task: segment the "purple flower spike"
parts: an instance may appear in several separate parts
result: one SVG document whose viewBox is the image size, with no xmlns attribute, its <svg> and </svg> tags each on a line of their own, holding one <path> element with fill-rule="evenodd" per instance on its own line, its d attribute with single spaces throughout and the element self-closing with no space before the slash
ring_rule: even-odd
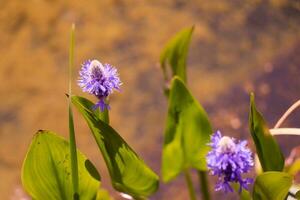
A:
<svg viewBox="0 0 300 200">
<path fill-rule="evenodd" d="M 119 90 L 122 83 L 119 78 L 119 75 L 116 68 L 108 64 L 103 65 L 97 60 L 88 60 L 82 64 L 82 67 L 79 73 L 79 77 L 78 84 L 84 92 L 87 92 L 94 95 L 100 100 L 95 104 L 94 109 L 100 108 L 101 111 L 104 111 L 105 109 L 109 109 L 109 105 L 105 103 L 105 98 L 112 94 L 114 90 Z"/>
<path fill-rule="evenodd" d="M 252 183 L 254 179 L 248 178 L 242 179 L 242 174 L 249 172 L 252 168 L 254 164 L 251 151 L 247 146 L 247 141 L 236 141 L 236 139 L 225 136 L 222 136 L 220 131 L 218 131 L 212 135 L 211 139 L 211 143 L 208 145 L 212 147 L 210 152 L 206 156 L 208 168 L 212 175 L 217 176 L 219 180 L 215 187 L 216 192 L 217 191 L 221 190 L 225 192 L 233 192 L 233 189 L 230 184 L 232 182 L 238 183 L 240 185 L 239 192 L 241 192 L 243 188 L 248 190 L 248 185 Z"/>
</svg>

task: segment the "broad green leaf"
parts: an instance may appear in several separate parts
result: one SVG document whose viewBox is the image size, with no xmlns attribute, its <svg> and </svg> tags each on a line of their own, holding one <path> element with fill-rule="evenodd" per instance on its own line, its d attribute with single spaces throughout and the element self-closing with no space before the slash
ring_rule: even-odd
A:
<svg viewBox="0 0 300 200">
<path fill-rule="evenodd" d="M 167 182 L 174 178 L 186 168 L 195 168 L 199 170 L 206 170 L 206 155 L 209 150 L 208 145 L 212 131 L 206 112 L 193 96 L 191 94 L 179 77 L 175 77 L 172 81 L 170 90 L 168 114 L 167 118 L 162 159 L 162 176 L 164 181 Z"/>
<path fill-rule="evenodd" d="M 91 200 L 96 199 L 100 183 L 100 176 L 94 166 L 81 152 L 77 151 L 78 161 L 79 181 L 80 179 L 79 188 L 79 194 L 75 196 L 73 193 L 70 160 L 70 154 L 69 143 L 61 137 L 50 131 L 39 130 L 35 135 L 25 158 L 22 169 L 22 183 L 25 189 L 34 200 L 67 200 L 78 199 L 78 195 L 81 200 Z"/>
<path fill-rule="evenodd" d="M 176 34 L 167 44 L 161 54 L 160 59 L 160 63 L 163 70 L 164 76 L 166 80 L 171 79 L 168 77 L 167 70 L 167 66 L 168 64 L 171 68 L 172 73 L 172 77 L 176 75 L 180 77 L 185 83 L 186 81 L 186 64 L 189 45 L 194 28 L 195 27 L 192 27 L 184 29 Z"/>
<path fill-rule="evenodd" d="M 262 173 L 262 174 L 257 177 L 254 184 L 253 195 L 253 200 L 284 200 L 286 197 L 290 188 L 292 185 L 292 178 L 289 174 L 282 172 L 269 171 L 269 172 Z"/>
<path fill-rule="evenodd" d="M 270 133 L 269 129 L 267 126 L 265 121 L 262 116 L 257 110 L 255 104 L 254 95 L 255 94 L 251 93 L 250 98 L 250 106 L 249 125 L 250 131 L 254 142 L 256 147 L 256 151 L 258 155 L 263 171 L 282 171 L 284 166 L 284 158 L 279 146 L 273 137 Z"/>
<path fill-rule="evenodd" d="M 96 200 L 112 200 L 109 194 L 106 190 L 102 189 L 99 189 L 98 191 Z"/>
<path fill-rule="evenodd" d="M 99 111 L 92 110 L 93 103 L 83 97 L 73 96 L 72 101 L 75 106 L 85 119 L 92 132 L 108 168 L 114 189 L 132 196 L 138 199 L 147 197 L 154 193 L 158 188 L 158 177 L 138 156 L 116 131 L 106 123 L 99 119 Z"/>
</svg>

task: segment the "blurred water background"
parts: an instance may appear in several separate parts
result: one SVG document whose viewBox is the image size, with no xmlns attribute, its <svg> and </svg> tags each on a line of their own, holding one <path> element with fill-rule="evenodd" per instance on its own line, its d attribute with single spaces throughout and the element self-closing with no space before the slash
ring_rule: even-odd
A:
<svg viewBox="0 0 300 200">
<path fill-rule="evenodd" d="M 272 127 L 287 108 L 300 97 L 300 0 L 209 0 L 154 0 L 150 1 L 118 0 L 63 1 L 53 0 L 0 0 L 0 93 L 1 98 L 0 111 L 0 199 L 19 200 L 24 196 L 21 188 L 20 173 L 22 162 L 31 139 L 38 129 L 47 129 L 55 131 L 66 137 L 68 133 L 67 104 L 66 98 L 69 32 L 71 23 L 76 22 L 76 68 L 74 72 L 74 93 L 85 96 L 75 84 L 78 70 L 85 59 L 94 58 L 114 65 L 118 68 L 123 83 L 122 92 L 114 94 L 111 100 L 111 123 L 140 155 L 156 172 L 160 174 L 161 154 L 164 125 L 167 108 L 166 101 L 162 91 L 163 78 L 158 64 L 160 52 L 169 38 L 182 28 L 196 25 L 190 48 L 188 63 L 188 84 L 193 93 L 206 109 L 213 123 L 214 130 L 220 129 L 223 133 L 244 139 L 249 139 L 248 122 L 248 95 L 251 90 L 256 93 L 258 106 Z M 78 146 L 96 165 L 102 176 L 103 187 L 107 188 L 115 199 L 121 199 L 117 193 L 111 188 L 108 174 L 104 162 L 84 120 L 75 111 L 75 121 Z M 162 183 L 158 193 L 150 199 L 180 200 L 188 199 L 188 195 L 183 177 L 167 185 Z M 292 147 L 297 146 L 300 140 L 294 137 L 278 137 L 286 156 Z M 294 114 L 284 126 L 300 127 L 300 114 Z M 225 198 L 222 193 L 216 193 L 215 199 Z M 227 197 L 235 200 L 235 194 Z M 213 191 L 213 179 L 210 187 Z M 195 184 L 198 177 L 194 176 Z"/>
</svg>

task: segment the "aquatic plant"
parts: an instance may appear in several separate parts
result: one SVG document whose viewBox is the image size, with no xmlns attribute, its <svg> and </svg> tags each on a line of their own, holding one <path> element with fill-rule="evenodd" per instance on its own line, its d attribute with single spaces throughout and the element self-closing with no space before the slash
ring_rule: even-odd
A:
<svg viewBox="0 0 300 200">
<path fill-rule="evenodd" d="M 109 125 L 108 106 L 105 102 L 107 97 L 115 90 L 119 90 L 121 83 L 116 69 L 107 63 L 103 65 L 97 60 L 89 61 L 85 62 L 82 67 L 78 84 L 84 91 L 94 95 L 98 98 L 98 102 L 94 103 L 83 97 L 73 95 L 71 91 L 72 69 L 74 65 L 74 25 L 71 32 L 69 71 L 69 92 L 67 96 L 69 101 L 69 142 L 52 131 L 39 130 L 34 137 L 28 151 L 22 167 L 22 182 L 25 189 L 33 199 L 42 200 L 69 200 L 73 199 L 90 200 L 94 199 L 101 200 L 111 199 L 107 191 L 100 187 L 101 183 L 101 178 L 100 174 L 86 156 L 77 149 L 76 144 L 75 132 L 73 118 L 72 106 L 73 104 L 86 121 L 104 159 L 111 178 L 112 186 L 121 194 L 131 198 L 140 199 L 144 199 L 157 191 L 159 183 L 158 177 L 116 131 Z"/>
<path fill-rule="evenodd" d="M 162 180 L 167 183 L 171 181 L 182 172 L 185 176 L 191 200 L 196 199 L 196 193 L 190 173 L 190 169 L 196 169 L 199 175 L 200 189 L 203 199 L 207 200 L 211 199 L 210 189 L 207 177 L 207 170 L 213 175 L 218 177 L 218 181 L 215 186 L 215 190 L 221 192 L 232 192 L 236 191 L 241 200 L 271 200 L 300 199 L 300 187 L 292 180 L 300 168 L 300 162 L 289 163 L 289 165 L 285 166 L 285 159 L 277 142 L 273 135 L 300 135 L 300 129 L 296 128 L 278 128 L 290 113 L 300 106 L 300 100 L 292 105 L 278 122 L 273 129 L 269 129 L 263 117 L 256 108 L 254 97 L 254 93 L 250 93 L 249 129 L 255 146 L 255 150 L 258 160 L 253 163 L 253 157 L 250 148 L 246 146 L 247 141 L 230 138 L 229 136 L 222 136 L 218 131 L 212 135 L 213 131 L 209 118 L 203 107 L 199 103 L 193 96 L 187 86 L 186 63 L 188 53 L 188 49 L 194 27 L 190 27 L 182 30 L 169 40 L 161 54 L 160 62 L 165 82 L 163 88 L 169 104 L 166 124 L 162 160 Z M 242 178 L 242 174 L 249 172 L 248 178 Z M 255 165 L 257 175 L 251 170 L 253 165 Z"/>
<path fill-rule="evenodd" d="M 193 95 L 187 85 L 186 63 L 189 45 L 195 27 L 191 27 L 182 30 L 171 39 L 163 50 L 160 58 L 160 62 L 164 77 L 165 83 L 163 87 L 168 105 L 167 117 L 165 125 L 161 172 L 163 182 L 168 183 L 172 181 L 180 174 L 184 174 L 191 200 L 195 200 L 197 196 L 192 177 L 191 171 L 196 170 L 199 180 L 202 199 L 209 200 L 212 196 L 207 174 L 219 177 L 215 187 L 215 192 L 236 192 L 242 200 L 283 200 L 289 198 L 300 198 L 299 188 L 294 179 L 295 174 L 300 170 L 300 162 L 289 161 L 285 166 L 285 159 L 274 135 L 288 134 L 299 135 L 299 129 L 293 128 L 284 129 L 278 128 L 286 118 L 300 103 L 296 102 L 283 116 L 273 129 L 269 129 L 263 117 L 257 109 L 253 92 L 250 96 L 249 130 L 256 149 L 250 150 L 247 140 L 241 140 L 222 135 L 220 131 L 213 132 L 213 128 L 208 115 L 204 108 Z M 83 63 L 79 75 L 78 84 L 84 92 L 94 95 L 97 99 L 96 104 L 83 97 L 72 95 L 72 71 L 74 64 L 75 26 L 73 25 L 71 30 L 69 66 L 69 90 L 67 95 L 68 101 L 69 123 L 69 141 L 52 131 L 44 130 L 38 130 L 32 141 L 24 161 L 22 169 L 22 184 L 29 195 L 35 200 L 107 200 L 111 198 L 107 191 L 101 186 L 101 176 L 97 169 L 81 151 L 77 149 L 73 115 L 73 105 L 86 122 L 95 141 L 104 159 L 114 189 L 124 198 L 147 199 L 157 191 L 159 186 L 159 177 L 139 156 L 109 123 L 109 96 L 116 90 L 120 90 L 121 82 L 116 68 L 108 64 L 103 64 L 97 60 L 88 60 Z M 256 153 L 258 160 L 254 163 L 252 151 Z M 261 169 L 256 171 L 252 170 L 254 166 Z M 244 176 L 248 173 L 248 178 Z"/>
</svg>

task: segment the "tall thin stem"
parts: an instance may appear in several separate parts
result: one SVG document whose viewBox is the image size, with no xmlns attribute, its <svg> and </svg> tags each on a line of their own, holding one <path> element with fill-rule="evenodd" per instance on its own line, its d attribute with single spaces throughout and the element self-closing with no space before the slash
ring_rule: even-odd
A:
<svg viewBox="0 0 300 200">
<path fill-rule="evenodd" d="M 210 195 L 209 186 L 208 182 L 207 173 L 206 171 L 202 171 L 198 170 L 198 174 L 200 183 L 201 195 L 202 193 L 203 200 L 210 200 Z"/>
<path fill-rule="evenodd" d="M 293 104 L 283 115 L 278 121 L 274 127 L 275 129 L 280 127 L 282 124 L 286 119 L 296 108 L 300 107 L 300 100 L 299 100 Z"/>
<path fill-rule="evenodd" d="M 105 108 L 105 109 L 102 113 L 100 110 L 99 117 L 103 122 L 104 122 L 108 124 L 109 124 L 109 109 Z M 106 105 L 107 104 L 109 104 L 109 100 L 107 97 L 105 100 Z"/>
<path fill-rule="evenodd" d="M 190 174 L 187 168 L 186 170 L 185 168 L 184 173 L 187 184 L 189 192 L 190 198 L 192 200 L 196 200 L 196 196 L 193 184 L 191 178 Z"/>
<path fill-rule="evenodd" d="M 274 129 L 270 129 L 271 134 L 274 135 L 298 135 L 299 137 L 300 133 L 300 128 L 278 128 Z"/>
<path fill-rule="evenodd" d="M 72 26 L 70 35 L 70 39 L 69 60 L 69 94 L 68 98 L 69 118 L 69 133 L 70 149 L 71 169 L 72 180 L 73 188 L 73 198 L 74 200 L 78 200 L 79 198 L 79 183 L 78 168 L 77 153 L 76 142 L 74 124 L 72 108 L 71 104 L 72 92 L 72 83 L 71 85 L 72 79 L 72 69 L 74 65 L 74 42 L 75 44 L 74 37 L 75 26 L 73 23 Z"/>
</svg>

